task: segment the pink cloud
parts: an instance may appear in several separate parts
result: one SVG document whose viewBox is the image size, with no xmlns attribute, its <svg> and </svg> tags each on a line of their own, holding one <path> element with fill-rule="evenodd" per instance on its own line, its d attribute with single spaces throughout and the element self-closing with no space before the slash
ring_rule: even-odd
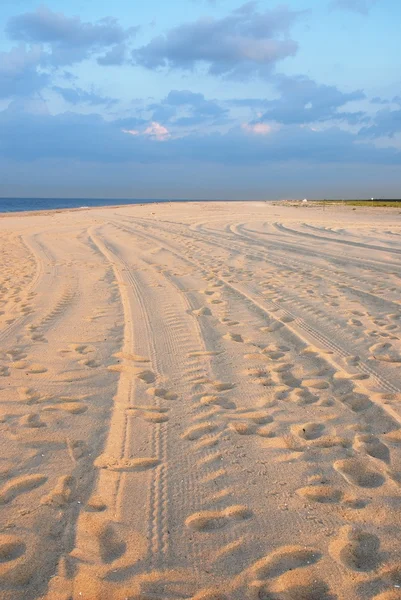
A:
<svg viewBox="0 0 401 600">
<path fill-rule="evenodd" d="M 164 140 L 170 136 L 169 132 L 167 128 L 157 122 L 153 122 L 145 129 L 144 134 L 154 138 L 158 140 Z"/>
<path fill-rule="evenodd" d="M 271 133 L 273 128 L 269 125 L 265 123 L 259 123 L 253 124 L 245 123 L 241 126 L 246 132 L 257 135 L 267 135 Z"/>
</svg>

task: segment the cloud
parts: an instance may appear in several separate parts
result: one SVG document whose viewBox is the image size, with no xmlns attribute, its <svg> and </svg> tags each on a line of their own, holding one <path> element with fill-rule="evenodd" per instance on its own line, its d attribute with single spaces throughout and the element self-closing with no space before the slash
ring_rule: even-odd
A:
<svg viewBox="0 0 401 600">
<path fill-rule="evenodd" d="M 367 15 L 372 7 L 376 2 L 376 0 L 332 0 L 329 6 L 333 9 L 347 10 L 359 13 L 363 15 Z"/>
<path fill-rule="evenodd" d="M 360 112 L 350 113 L 337 110 L 348 102 L 365 99 L 365 95 L 361 90 L 345 93 L 341 92 L 337 87 L 319 84 L 305 76 L 292 76 L 278 75 L 273 79 L 280 94 L 279 98 L 264 103 L 267 109 L 261 117 L 260 121 L 275 121 L 286 124 L 302 124 L 335 119 L 341 119 L 353 124 L 361 122 L 364 118 L 364 113 Z"/>
<path fill-rule="evenodd" d="M 67 65 L 82 61 L 94 54 L 107 50 L 112 51 L 114 46 L 119 46 L 130 37 L 135 34 L 138 28 L 133 27 L 125 29 L 118 24 L 117 20 L 111 17 L 106 17 L 94 23 L 84 22 L 78 17 L 68 17 L 61 13 L 54 12 L 45 6 L 41 6 L 34 12 L 29 12 L 9 18 L 6 31 L 12 39 L 32 44 L 44 44 L 50 47 L 51 52 L 47 56 L 48 62 L 56 66 Z M 106 54 L 102 60 L 111 60 L 110 55 Z"/>
<path fill-rule="evenodd" d="M 78 162 L 156 164 L 176 163 L 182 166 L 194 161 L 220 165 L 254 166 L 272 163 L 298 161 L 307 165 L 329 163 L 348 165 L 357 163 L 391 165 L 401 165 L 401 152 L 391 148 L 377 148 L 371 143 L 364 143 L 360 136 L 333 127 L 324 131 L 314 131 L 310 128 L 296 125 L 282 126 L 265 135 L 252 133 L 240 127 L 233 128 L 226 133 L 190 134 L 178 137 L 169 135 L 168 129 L 158 123 L 148 123 L 143 127 L 123 127 L 127 130 L 141 130 L 139 135 L 125 133 L 113 122 L 107 121 L 97 114 L 86 115 L 67 112 L 59 115 L 31 114 L 8 109 L 0 113 L 0 156 L 4 160 L 27 162 L 45 159 L 73 160 Z"/>
<path fill-rule="evenodd" d="M 298 48 L 297 43 L 288 37 L 290 27 L 305 11 L 292 11 L 284 6 L 261 13 L 257 11 L 255 2 L 249 2 L 226 17 L 219 19 L 205 18 L 173 28 L 165 34 L 152 39 L 149 43 L 133 51 L 132 55 L 134 63 L 149 69 L 154 69 L 166 67 L 193 71 L 198 65 L 206 65 L 210 74 L 243 78 L 255 74 L 265 74 L 279 61 L 296 53 Z"/>
<path fill-rule="evenodd" d="M 375 97 L 374 97 L 369 101 L 373 104 L 379 104 L 386 105 L 390 103 L 390 101 L 386 99 L 381 98 L 377 96 Z"/>
<path fill-rule="evenodd" d="M 145 130 L 143 134 L 160 141 L 167 139 L 170 135 L 168 129 L 159 123 L 153 121 Z"/>
<path fill-rule="evenodd" d="M 370 125 L 361 129 L 359 133 L 361 137 L 377 138 L 382 137 L 387 137 L 391 138 L 401 131 L 401 110 L 396 110 L 384 109 L 377 112 L 373 119 L 373 123 Z"/>
<path fill-rule="evenodd" d="M 93 89 L 89 92 L 80 88 L 69 88 L 57 86 L 53 86 L 51 89 L 61 95 L 66 102 L 75 105 L 81 104 L 98 105 L 102 105 L 109 107 L 117 103 L 119 100 L 97 94 Z"/>
<path fill-rule="evenodd" d="M 125 62 L 126 52 L 126 44 L 117 44 L 108 51 L 104 56 L 98 57 L 97 61 L 99 65 L 106 66 L 110 66 L 121 65 Z"/>
<path fill-rule="evenodd" d="M 158 103 L 149 104 L 146 108 L 152 115 L 152 120 L 160 122 L 167 123 L 180 127 L 192 127 L 196 125 L 205 124 L 212 125 L 221 124 L 227 121 L 229 112 L 226 108 L 222 107 L 216 100 L 209 100 L 201 93 L 195 93 L 188 90 L 171 90 L 167 96 Z"/>
<path fill-rule="evenodd" d="M 242 123 L 242 128 L 247 132 L 256 135 L 267 135 L 271 133 L 273 128 L 269 125 L 265 123 L 254 123 L 256 124 L 248 123 L 244 123 L 243 125 Z"/>
<path fill-rule="evenodd" d="M 25 45 L 21 44 L 7 52 L 0 52 L 0 98 L 5 98 L 15 96 L 25 96 L 33 93 L 43 88 L 48 82 L 48 75 L 38 72 L 37 68 L 42 58 L 42 52 L 39 46 L 33 46 L 28 50 Z"/>
</svg>

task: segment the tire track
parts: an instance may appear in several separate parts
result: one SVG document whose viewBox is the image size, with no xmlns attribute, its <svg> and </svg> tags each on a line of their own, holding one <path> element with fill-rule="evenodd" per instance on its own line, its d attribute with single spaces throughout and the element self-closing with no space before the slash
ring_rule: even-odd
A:
<svg viewBox="0 0 401 600">
<path fill-rule="evenodd" d="M 338 344 L 333 342 L 326 336 L 317 330 L 302 319 L 287 309 L 283 309 L 279 304 L 269 301 L 271 308 L 283 311 L 295 321 L 290 324 L 285 325 L 296 334 L 300 335 L 299 330 L 303 332 L 301 336 L 306 343 L 317 342 L 333 352 L 341 358 L 350 357 L 349 353 Z M 398 393 L 401 391 L 401 387 L 390 382 L 364 361 L 360 361 L 356 367 L 360 371 L 365 374 L 369 374 L 386 392 Z M 243 296 L 243 298 L 252 303 L 260 310 L 270 317 L 273 317 L 267 306 L 267 302 L 264 298 L 262 303 L 229 282 L 223 277 L 219 276 L 219 279 L 224 283 L 226 287 Z M 401 423 L 401 415 L 391 407 L 375 400 L 382 410 L 399 423 Z M 343 365 L 335 363 L 337 368 L 344 369 Z M 200 264 L 193 261 L 191 262 L 199 268 Z M 160 226 L 156 226 L 160 230 L 164 231 Z M 164 238 L 162 242 L 166 243 Z M 156 238 L 160 243 L 161 240 Z"/>
</svg>

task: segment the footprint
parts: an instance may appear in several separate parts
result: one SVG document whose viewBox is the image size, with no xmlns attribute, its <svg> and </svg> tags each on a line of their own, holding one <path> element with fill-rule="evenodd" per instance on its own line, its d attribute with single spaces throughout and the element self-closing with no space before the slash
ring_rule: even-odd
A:
<svg viewBox="0 0 401 600">
<path fill-rule="evenodd" d="M 303 381 L 303 383 L 306 387 L 310 387 L 314 389 L 325 390 L 323 389 L 328 389 L 330 386 L 328 382 L 324 380 L 320 379 L 308 379 Z"/>
<path fill-rule="evenodd" d="M 36 474 L 34 475 L 26 475 L 14 478 L 6 483 L 0 491 L 0 504 L 5 504 L 11 502 L 14 498 L 23 493 L 28 492 L 41 486 L 47 481 L 47 476 Z"/>
<path fill-rule="evenodd" d="M 90 368 L 97 368 L 101 366 L 99 362 L 93 359 L 88 359 L 80 361 L 80 364 Z"/>
<path fill-rule="evenodd" d="M 106 469 L 113 471 L 143 471 L 155 467 L 161 463 L 157 458 L 117 458 L 102 454 L 95 460 L 94 465 L 99 468 Z"/>
<path fill-rule="evenodd" d="M 26 546 L 17 536 L 1 534 L 0 537 L 0 565 L 3 565 L 5 563 L 10 563 L 15 561 L 25 554 Z"/>
<path fill-rule="evenodd" d="M 379 440 L 376 436 L 369 434 L 359 434 L 355 438 L 354 446 L 355 450 L 364 452 L 373 457 L 388 463 L 390 462 L 390 455 L 389 448 Z"/>
<path fill-rule="evenodd" d="M 318 402 L 319 397 L 313 394 L 308 390 L 304 388 L 300 388 L 292 391 L 290 395 L 290 399 L 297 404 L 301 405 L 305 405 L 312 404 Z"/>
<path fill-rule="evenodd" d="M 46 427 L 46 423 L 44 423 L 41 419 L 39 414 L 37 413 L 29 413 L 29 414 L 22 416 L 20 420 L 20 424 L 22 427 L 33 428 L 37 428 Z"/>
<path fill-rule="evenodd" d="M 47 372 L 48 369 L 42 365 L 38 364 L 32 364 L 29 369 L 29 372 L 33 374 L 41 374 Z"/>
<path fill-rule="evenodd" d="M 232 401 L 227 398 L 217 396 L 213 395 L 202 396 L 200 403 L 203 405 L 216 405 L 222 408 L 227 409 L 236 409 L 236 404 Z"/>
<path fill-rule="evenodd" d="M 376 344 L 370 347 L 370 351 L 373 357 L 377 360 L 387 362 L 396 363 L 401 362 L 401 356 L 400 352 L 396 351 L 391 343 L 379 343 L 381 344 Z"/>
<path fill-rule="evenodd" d="M 348 324 L 354 326 L 359 327 L 363 326 L 363 324 L 360 320 L 353 318 L 352 318 L 348 320 Z"/>
<path fill-rule="evenodd" d="M 317 573 L 304 570 L 301 571 L 297 570 L 294 571 L 290 570 L 271 582 L 256 581 L 252 582 L 250 591 L 252 600 L 335 600 L 335 596 L 326 582 L 318 578 Z"/>
<path fill-rule="evenodd" d="M 38 558 L 38 550 L 34 538 L 29 536 L 25 530 L 21 536 L 14 534 L 0 534 L 0 575 L 2 586 L 14 586 L 19 588 L 29 584 L 35 572 L 39 569 Z M 11 598 L 15 597 L 14 591 L 10 591 L 10 595 L 5 591 L 2 593 Z"/>
<path fill-rule="evenodd" d="M 140 415 L 145 421 L 153 423 L 163 423 L 168 421 L 169 419 L 168 415 L 165 414 L 164 411 L 153 410 L 151 411 L 142 411 L 139 413 Z"/>
<path fill-rule="evenodd" d="M 291 431 L 293 431 L 300 437 L 306 440 L 313 440 L 319 438 L 323 433 L 325 429 L 324 425 L 319 423 L 309 422 L 311 423 L 306 423 L 302 425 L 291 426 Z"/>
<path fill-rule="evenodd" d="M 248 420 L 256 424 L 263 425 L 273 422 L 273 417 L 269 416 L 271 415 L 265 411 L 257 410 L 250 411 L 246 409 L 244 410 L 242 409 L 232 416 L 233 418 L 244 419 Z"/>
<path fill-rule="evenodd" d="M 376 535 L 365 532 L 359 528 L 346 526 L 341 529 L 338 537 L 329 546 L 329 550 L 332 556 L 337 560 L 353 571 L 370 571 L 377 568 L 380 562 L 380 557 L 379 553 L 380 545 L 380 540 Z"/>
<path fill-rule="evenodd" d="M 186 519 L 185 524 L 191 529 L 201 532 L 212 532 L 227 526 L 229 524 L 235 522 L 240 522 L 244 520 L 249 519 L 252 515 L 251 511 L 246 507 L 241 505 L 233 505 L 221 511 L 201 511 L 192 515 Z"/>
<path fill-rule="evenodd" d="M 137 378 L 143 381 L 148 384 L 153 383 L 154 383 L 155 379 L 156 379 L 155 375 L 152 371 L 148 370 L 138 370 L 140 371 L 135 371 L 135 374 Z"/>
<path fill-rule="evenodd" d="M 339 490 L 331 486 L 327 485 L 318 485 L 316 486 L 308 486 L 297 490 L 297 493 L 301 496 L 309 500 L 320 503 L 337 503 L 342 499 L 343 493 Z"/>
<path fill-rule="evenodd" d="M 193 314 L 196 316 L 211 316 L 212 314 L 211 310 L 207 307 L 203 307 L 199 309 L 193 311 Z"/>
<path fill-rule="evenodd" d="M 235 386 L 235 384 L 229 382 L 215 381 L 216 382 L 212 382 L 212 386 L 218 391 L 225 391 L 233 389 Z"/>
<path fill-rule="evenodd" d="M 223 336 L 223 337 L 228 340 L 234 341 L 239 343 L 243 343 L 244 341 L 243 337 L 239 334 L 230 332 Z"/>
<path fill-rule="evenodd" d="M 84 413 L 88 410 L 88 406 L 81 402 L 77 402 L 74 401 L 70 402 L 62 402 L 55 404 L 49 405 L 43 408 L 43 411 L 49 412 L 52 411 L 62 411 L 70 413 L 75 415 Z"/>
<path fill-rule="evenodd" d="M 117 352 L 119 353 L 114 354 L 115 357 L 135 362 L 145 363 L 149 363 L 150 361 L 149 359 L 141 355 L 134 354 L 122 352 Z"/>
<path fill-rule="evenodd" d="M 200 439 L 203 436 L 209 433 L 216 431 L 217 427 L 215 424 L 208 422 L 203 423 L 189 427 L 182 436 L 182 438 L 191 441 Z"/>
<path fill-rule="evenodd" d="M 244 422 L 238 421 L 236 421 L 229 424 L 229 428 L 241 435 L 252 435 L 256 433 L 256 425 L 251 423 Z"/>
<path fill-rule="evenodd" d="M 307 567 L 319 561 L 321 557 L 320 552 L 300 546 L 285 546 L 273 552 L 255 563 L 250 570 L 250 574 L 256 579 L 270 579 L 278 577 L 289 571 Z"/>
<path fill-rule="evenodd" d="M 373 488 L 381 486 L 385 480 L 381 474 L 371 468 L 368 459 L 350 458 L 347 459 L 336 461 L 333 466 L 349 483 L 360 487 L 369 488 Z"/>
<path fill-rule="evenodd" d="M 125 554 L 127 547 L 127 543 L 121 538 L 119 530 L 118 524 L 108 520 L 101 514 L 94 512 L 89 512 L 82 516 L 82 520 L 85 532 L 89 535 L 88 544 L 90 555 L 98 558 L 99 562 L 106 564 L 112 563 L 118 560 Z"/>
<path fill-rule="evenodd" d="M 348 394 L 343 395 L 341 399 L 352 411 L 357 412 L 365 411 L 372 406 L 372 402 L 369 399 L 367 395 L 353 392 Z"/>
<path fill-rule="evenodd" d="M 284 323 L 290 323 L 294 321 L 295 319 L 295 318 L 289 315 L 285 315 L 279 320 Z"/>
<path fill-rule="evenodd" d="M 167 389 L 157 387 L 147 388 L 146 393 L 151 396 L 162 398 L 168 400 L 175 400 L 179 397 L 176 393 L 168 391 Z"/>
<path fill-rule="evenodd" d="M 41 504 L 62 507 L 72 501 L 74 495 L 75 489 L 75 477 L 67 475 L 62 477 L 58 478 L 56 485 L 52 491 L 47 495 L 42 497 Z"/>
</svg>

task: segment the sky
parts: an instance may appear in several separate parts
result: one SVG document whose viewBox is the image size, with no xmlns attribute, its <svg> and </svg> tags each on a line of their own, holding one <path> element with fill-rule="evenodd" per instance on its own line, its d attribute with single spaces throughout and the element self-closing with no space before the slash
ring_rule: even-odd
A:
<svg viewBox="0 0 401 600">
<path fill-rule="evenodd" d="M 401 197 L 401 4 L 400 0 L 200 0 L 100 0 L 0 0 L 0 197 L 55 197 L 244 199 Z"/>
</svg>

